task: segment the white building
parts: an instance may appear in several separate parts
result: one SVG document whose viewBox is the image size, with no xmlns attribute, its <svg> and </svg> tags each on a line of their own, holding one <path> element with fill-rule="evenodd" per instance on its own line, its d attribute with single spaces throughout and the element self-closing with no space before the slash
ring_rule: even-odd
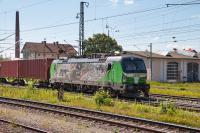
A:
<svg viewBox="0 0 200 133">
<path fill-rule="evenodd" d="M 168 52 L 164 55 L 160 54 L 152 53 L 152 79 L 153 81 L 166 82 L 199 82 L 200 80 L 200 54 L 199 54 L 194 50 L 179 50 L 175 49 L 172 51 Z M 126 54 L 130 54 L 144 59 L 147 69 L 148 80 L 151 80 L 151 63 L 150 52 L 146 51 L 126 51 Z"/>
</svg>

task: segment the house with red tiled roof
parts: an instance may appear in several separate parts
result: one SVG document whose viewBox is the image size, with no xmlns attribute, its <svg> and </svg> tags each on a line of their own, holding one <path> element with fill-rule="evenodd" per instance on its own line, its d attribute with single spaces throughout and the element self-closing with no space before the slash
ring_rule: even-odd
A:
<svg viewBox="0 0 200 133">
<path fill-rule="evenodd" d="M 147 70 L 147 79 L 150 80 L 162 82 L 199 82 L 200 80 L 200 55 L 197 51 L 184 49 L 183 50 L 173 49 L 172 51 L 168 51 L 163 53 L 152 53 L 152 57 L 149 51 L 126 51 L 125 54 L 132 55 L 143 59 L 145 63 Z M 151 59 L 152 61 L 152 69 L 151 66 Z"/>
<path fill-rule="evenodd" d="M 40 43 L 34 42 L 26 42 L 21 52 L 23 53 L 23 59 L 41 59 L 48 58 L 57 59 L 61 57 L 73 57 L 77 55 L 77 51 L 74 49 L 72 45 L 68 44 L 60 44 L 57 42 L 52 43 L 48 43 L 45 41 L 44 41 Z"/>
</svg>

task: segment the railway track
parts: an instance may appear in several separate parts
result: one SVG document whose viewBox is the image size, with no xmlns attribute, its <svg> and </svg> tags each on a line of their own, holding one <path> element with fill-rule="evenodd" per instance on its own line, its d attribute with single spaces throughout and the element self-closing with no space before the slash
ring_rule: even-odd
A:
<svg viewBox="0 0 200 133">
<path fill-rule="evenodd" d="M 145 98 L 140 98 L 132 99 L 121 97 L 119 97 L 119 100 L 121 100 L 125 102 L 131 102 L 143 104 L 159 107 L 162 102 L 167 101 L 167 102 L 169 101 L 176 105 L 176 107 L 184 110 L 200 112 L 200 102 L 198 98 L 184 97 L 174 96 L 158 94 L 150 94 L 150 98 L 149 99 Z M 94 96 L 90 94 L 85 94 L 85 96 L 90 97 Z M 186 103 L 182 103 L 183 99 L 185 101 L 192 101 Z M 12 86 L 13 87 L 20 87 L 20 88 L 24 86 Z M 192 104 L 190 103 L 192 102 L 197 102 L 195 103 L 197 104 Z M 180 102 L 175 103 L 178 99 Z M 5 85 L 7 86 L 11 86 L 12 85 Z M 6 84 L 2 84 L 4 85 Z"/>
<path fill-rule="evenodd" d="M 131 102 L 136 103 L 149 105 L 157 107 L 161 105 L 163 103 L 169 104 L 173 104 L 176 108 L 179 108 L 184 110 L 191 111 L 200 112 L 200 99 L 196 98 L 186 97 L 181 97 L 179 98 L 178 96 L 174 96 L 158 94 L 150 94 L 150 98 L 149 99 L 145 98 L 138 98 L 134 99 L 133 97 L 133 99 L 127 98 L 119 98 L 119 100 L 121 100 L 125 102 Z"/>
<path fill-rule="evenodd" d="M 139 98 L 133 99 L 121 97 L 119 99 L 126 102 L 131 102 L 143 104 L 154 106 L 160 106 L 161 103 L 166 101 L 175 104 L 176 107 L 184 110 L 200 112 L 200 100 L 199 98 L 195 98 L 179 96 L 175 96 L 160 94 L 150 94 L 150 98 L 149 99 L 145 98 Z M 93 95 L 89 94 L 85 94 L 85 96 L 91 97 Z M 20 88 L 24 86 L 11 86 L 14 87 L 20 87 Z M 4 84 L 2 85 L 10 86 L 12 85 Z M 184 102 L 181 101 L 188 101 L 186 102 L 182 103 Z M 180 102 L 177 102 L 178 101 Z"/>
<path fill-rule="evenodd" d="M 150 97 L 156 99 L 163 101 L 166 101 L 173 102 L 176 107 L 182 109 L 192 111 L 200 112 L 200 98 L 185 97 L 181 96 L 173 96 L 169 95 L 157 94 L 150 94 Z"/>
<path fill-rule="evenodd" d="M 61 115 L 65 115 L 78 118 L 85 119 L 91 121 L 99 122 L 105 124 L 113 125 L 119 127 L 123 129 L 129 129 L 133 131 L 137 131 L 154 132 L 159 133 L 178 132 L 190 132 L 195 133 L 200 132 L 200 129 L 198 128 L 189 127 L 185 126 L 156 121 L 145 119 L 134 117 L 127 116 L 109 113 L 98 111 L 80 108 L 65 106 L 58 105 L 45 103 L 27 100 L 16 99 L 10 98 L 0 97 L 0 104 L 4 104 L 14 106 L 38 110 Z"/>
<path fill-rule="evenodd" d="M 24 129 L 28 131 L 31 131 L 39 133 L 46 133 L 48 132 L 34 127 L 28 126 L 30 125 L 25 125 L 23 124 L 10 121 L 4 119 L 0 119 L 0 122 L 7 124 L 14 125 L 17 127 L 19 127 Z"/>
<path fill-rule="evenodd" d="M 200 103 L 200 98 L 196 98 L 181 96 L 176 96 L 161 94 L 150 94 L 150 96 L 151 98 L 162 99 L 179 100 L 183 100 L 187 101 L 196 102 Z"/>
</svg>

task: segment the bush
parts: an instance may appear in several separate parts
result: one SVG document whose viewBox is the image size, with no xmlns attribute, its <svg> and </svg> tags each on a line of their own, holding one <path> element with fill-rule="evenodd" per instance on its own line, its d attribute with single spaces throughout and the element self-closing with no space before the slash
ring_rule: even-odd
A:
<svg viewBox="0 0 200 133">
<path fill-rule="evenodd" d="M 168 114 L 172 115 L 176 113 L 176 109 L 175 104 L 171 103 L 161 103 L 160 107 L 161 105 L 160 113 L 164 114 Z"/>
<path fill-rule="evenodd" d="M 28 87 L 29 89 L 33 89 L 34 87 L 34 85 L 36 81 L 34 80 L 29 80 L 28 83 Z"/>
<path fill-rule="evenodd" d="M 100 91 L 97 91 L 94 97 L 95 101 L 95 102 L 98 106 L 105 105 L 109 106 L 113 106 L 113 102 L 110 95 L 108 91 L 102 90 L 98 90 Z"/>
</svg>

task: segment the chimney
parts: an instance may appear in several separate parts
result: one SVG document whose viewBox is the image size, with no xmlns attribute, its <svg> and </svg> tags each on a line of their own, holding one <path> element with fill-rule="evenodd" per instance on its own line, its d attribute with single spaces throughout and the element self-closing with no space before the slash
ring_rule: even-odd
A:
<svg viewBox="0 0 200 133">
<path fill-rule="evenodd" d="M 20 34 L 19 21 L 19 11 L 16 11 L 16 21 L 15 34 L 15 58 L 20 58 Z"/>
<path fill-rule="evenodd" d="M 177 52 L 177 48 L 173 48 L 174 52 Z"/>
</svg>

